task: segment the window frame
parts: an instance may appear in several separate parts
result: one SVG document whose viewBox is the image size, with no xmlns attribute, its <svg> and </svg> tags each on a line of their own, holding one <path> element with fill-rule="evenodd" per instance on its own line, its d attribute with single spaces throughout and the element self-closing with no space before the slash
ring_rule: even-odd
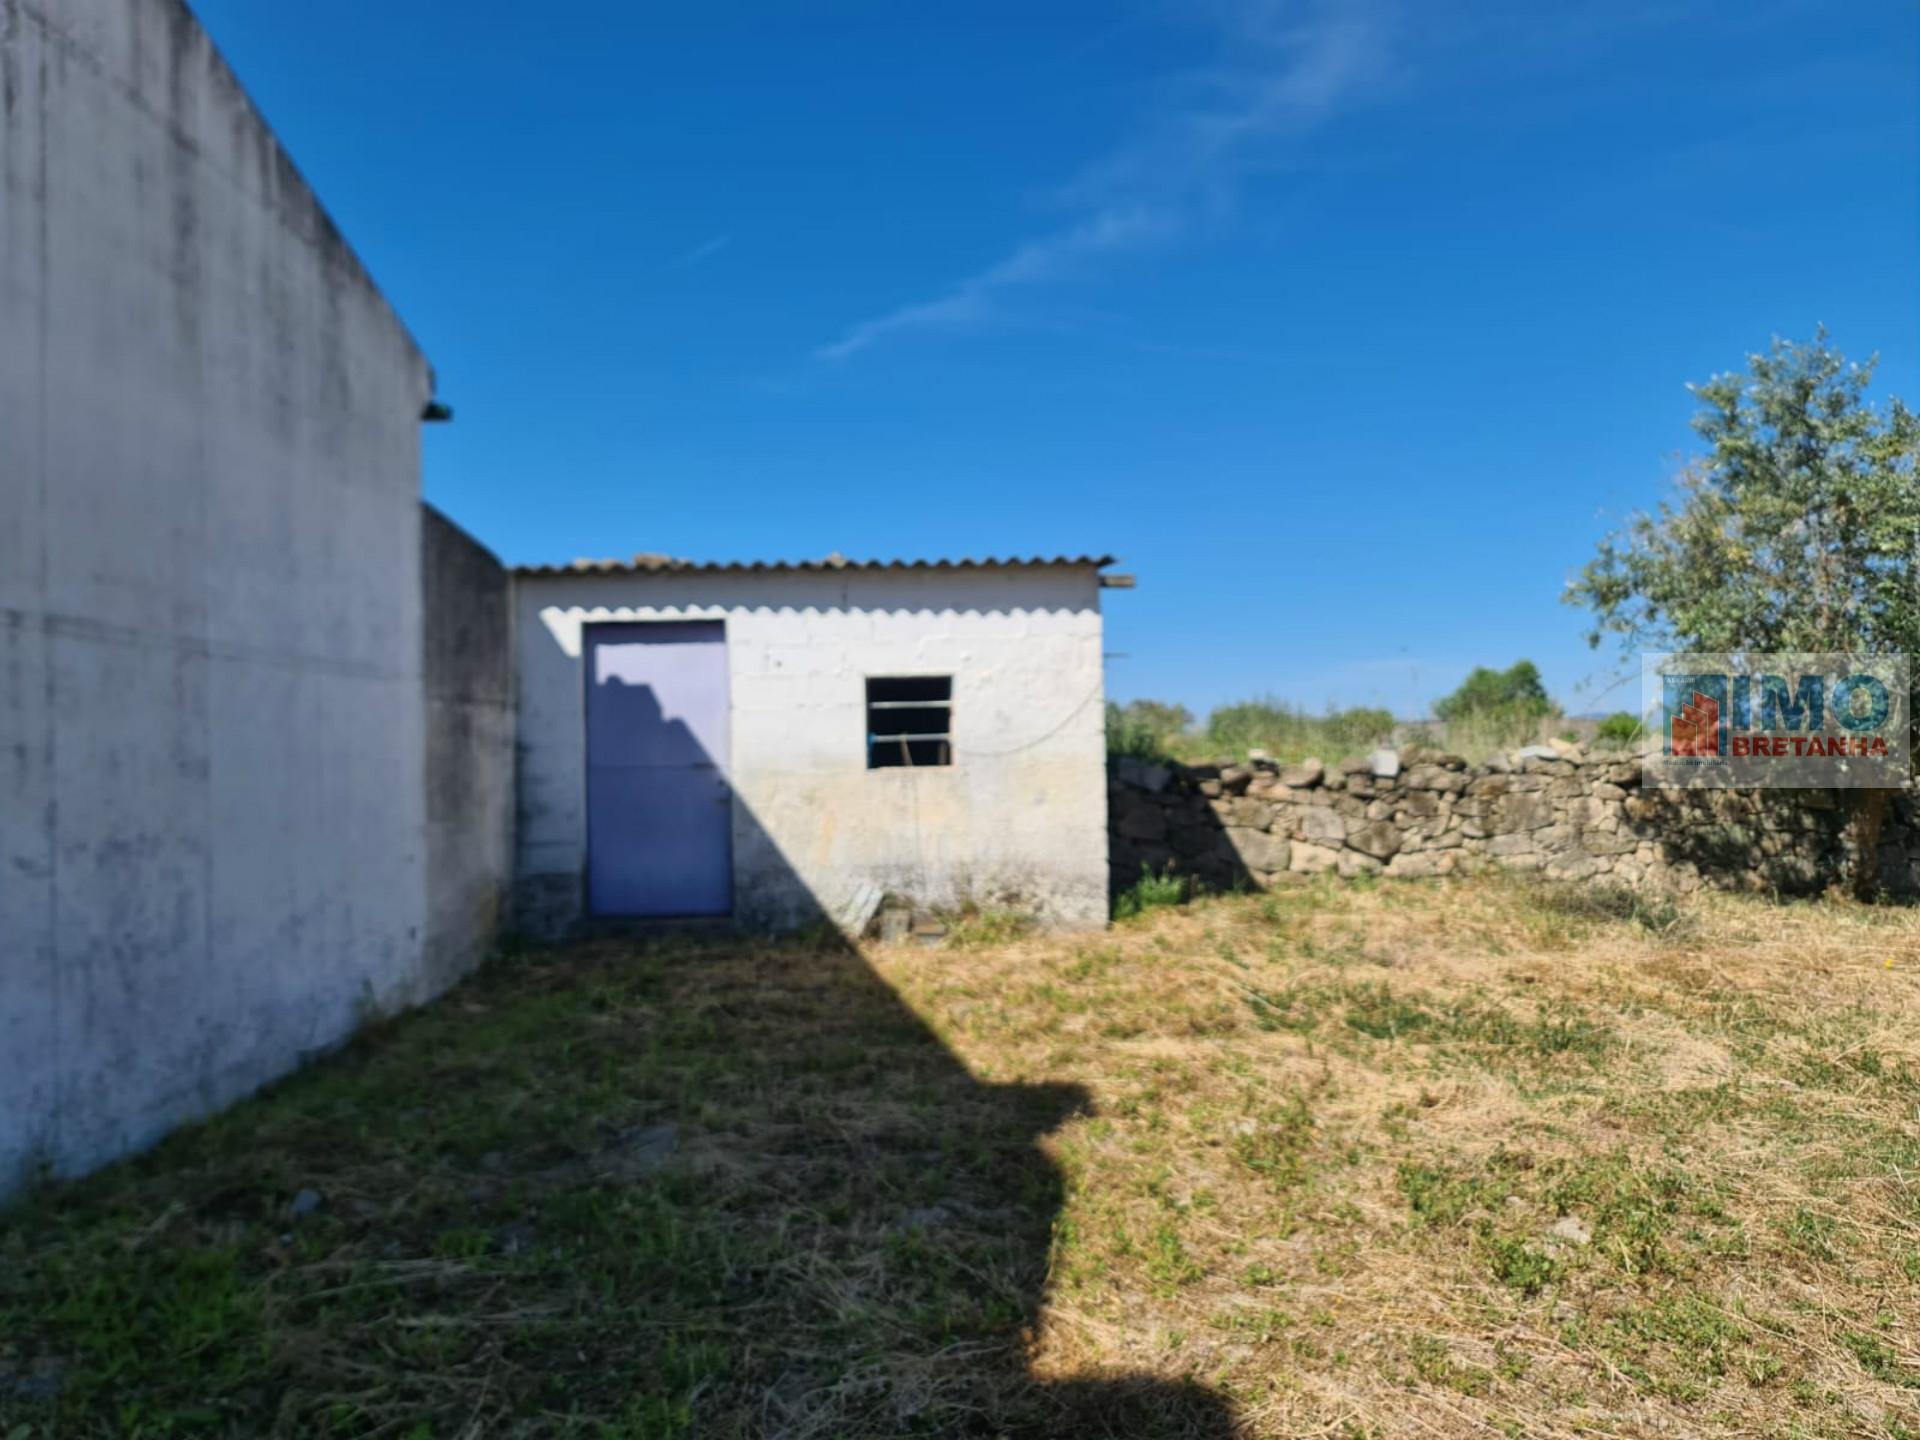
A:
<svg viewBox="0 0 1920 1440">
<path fill-rule="evenodd" d="M 865 768 L 870 771 L 897 769 L 951 769 L 956 765 L 953 738 L 954 677 L 951 673 L 910 675 L 892 674 L 864 676 Z M 880 717 L 939 713 L 943 721 L 941 729 L 882 729 Z M 898 745 L 897 755 L 885 747 Z"/>
</svg>

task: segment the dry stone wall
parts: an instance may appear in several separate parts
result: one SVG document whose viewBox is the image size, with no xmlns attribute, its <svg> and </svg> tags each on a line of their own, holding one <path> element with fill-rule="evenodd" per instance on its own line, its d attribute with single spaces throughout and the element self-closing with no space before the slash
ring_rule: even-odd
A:
<svg viewBox="0 0 1920 1440">
<path fill-rule="evenodd" d="M 1689 890 L 1704 884 L 1799 894 L 1819 893 L 1839 880 L 1849 869 L 1847 814 L 1835 792 L 1642 789 L 1638 757 L 1588 753 L 1574 745 L 1532 746 L 1475 767 L 1459 756 L 1435 751 L 1386 749 L 1330 768 L 1312 760 L 1290 767 L 1263 762 L 1189 765 L 1118 759 L 1110 769 L 1111 863 L 1115 890 L 1137 882 L 1144 869 L 1186 874 L 1213 888 L 1265 887 L 1288 875 L 1321 873 L 1430 877 L 1490 866 L 1553 877 Z M 1884 886 L 1895 895 L 1913 897 L 1920 872 L 1920 830 L 1911 789 L 1896 797 L 1875 857 Z"/>
</svg>

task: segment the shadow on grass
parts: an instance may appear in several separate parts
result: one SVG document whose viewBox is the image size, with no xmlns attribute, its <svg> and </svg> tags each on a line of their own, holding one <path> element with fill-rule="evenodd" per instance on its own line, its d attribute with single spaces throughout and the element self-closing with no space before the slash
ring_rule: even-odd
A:
<svg viewBox="0 0 1920 1440">
<path fill-rule="evenodd" d="M 34 1195 L 0 1223 L 0 1424 L 36 1423 L 61 1433 L 410 1434 L 1230 1436 L 1226 1405 L 1203 1389 L 1123 1379 L 1047 1386 L 1028 1371 L 1063 1181 L 1035 1142 L 1084 1103 L 1075 1087 L 989 1084 L 973 1076 L 846 944 L 666 938 L 591 942 L 507 957 L 430 1009 L 378 1028 L 303 1076 L 94 1179 Z"/>
<path fill-rule="evenodd" d="M 0 1436 L 22 1423 L 61 1434 L 786 1436 L 1226 1436 L 1234 1432 L 1222 1401 L 1198 1388 L 1125 1379 L 1044 1385 L 1029 1371 L 1063 1180 L 1036 1143 L 1085 1103 L 1077 1087 L 991 1084 L 974 1076 L 848 945 L 692 732 L 647 687 L 613 675 L 620 742 L 634 778 L 595 822 L 594 877 L 614 893 L 644 892 L 671 871 L 675 786 L 697 769 L 702 805 L 717 797 L 754 887 L 735 897 L 735 913 L 760 923 L 809 924 L 810 941 L 665 934 L 603 938 L 504 957 L 428 1009 L 367 1030 L 344 1052 L 143 1156 L 76 1185 L 46 1189 L 0 1220 Z M 646 765 L 674 772 L 646 786 Z"/>
</svg>

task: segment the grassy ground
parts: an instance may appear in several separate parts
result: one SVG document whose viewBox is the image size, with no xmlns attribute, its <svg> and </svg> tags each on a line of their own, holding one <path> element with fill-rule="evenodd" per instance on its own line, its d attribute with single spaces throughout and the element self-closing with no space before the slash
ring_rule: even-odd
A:
<svg viewBox="0 0 1920 1440">
<path fill-rule="evenodd" d="M 1920 1436 L 1920 915 L 1706 896 L 1677 906 L 1486 879 L 1442 885 L 1317 886 L 1148 913 L 1101 937 L 1027 940 L 978 925 L 948 949 L 613 943 L 521 955 L 264 1097 L 89 1181 L 40 1194 L 0 1219 L 0 1434 L 1147 1435 Z"/>
</svg>

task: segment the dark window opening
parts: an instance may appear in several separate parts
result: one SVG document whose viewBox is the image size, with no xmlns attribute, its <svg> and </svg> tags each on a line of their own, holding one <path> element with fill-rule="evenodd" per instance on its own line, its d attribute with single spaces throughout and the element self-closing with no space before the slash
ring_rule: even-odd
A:
<svg viewBox="0 0 1920 1440">
<path fill-rule="evenodd" d="M 867 768 L 948 766 L 952 765 L 951 729 L 951 676 L 916 676 L 912 677 L 870 677 L 867 681 Z"/>
</svg>

